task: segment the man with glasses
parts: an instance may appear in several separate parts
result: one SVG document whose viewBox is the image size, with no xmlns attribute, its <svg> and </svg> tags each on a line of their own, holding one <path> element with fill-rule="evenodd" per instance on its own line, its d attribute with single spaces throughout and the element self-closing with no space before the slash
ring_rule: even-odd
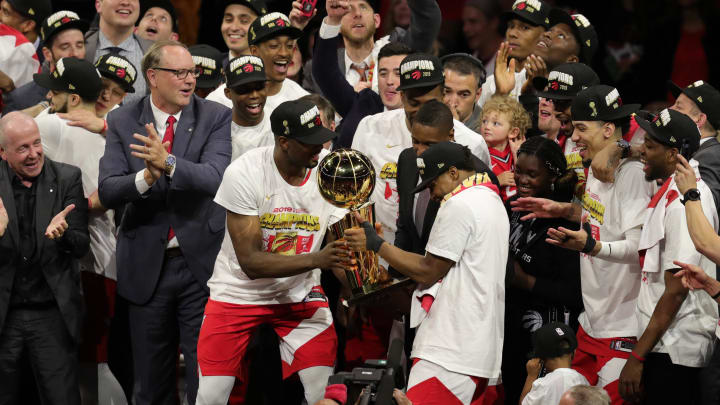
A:
<svg viewBox="0 0 720 405">
<path fill-rule="evenodd" d="M 126 206 L 117 237 L 118 294 L 127 300 L 135 376 L 135 405 L 175 401 L 177 383 L 175 377 L 179 342 L 186 364 L 185 387 L 188 402 L 194 405 L 197 388 L 197 341 L 208 291 L 206 286 L 223 238 L 225 211 L 212 201 L 231 157 L 230 124 L 231 110 L 195 96 L 194 89 L 199 71 L 186 47 L 177 41 L 158 41 L 149 49 L 142 62 L 142 73 L 151 92 L 136 103 L 128 104 L 108 114 L 107 146 L 100 162 L 99 198 L 110 209 Z"/>
</svg>

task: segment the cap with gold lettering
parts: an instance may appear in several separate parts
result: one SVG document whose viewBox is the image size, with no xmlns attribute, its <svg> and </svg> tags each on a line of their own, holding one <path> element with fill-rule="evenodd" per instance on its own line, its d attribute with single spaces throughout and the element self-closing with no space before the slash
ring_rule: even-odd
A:
<svg viewBox="0 0 720 405">
<path fill-rule="evenodd" d="M 40 32 L 40 36 L 43 42 L 47 46 L 49 40 L 55 35 L 67 29 L 79 29 L 83 34 L 88 30 L 89 24 L 79 18 L 78 14 L 72 11 L 67 10 L 63 10 L 54 13 L 44 20 Z"/>
<path fill-rule="evenodd" d="M 248 31 L 248 41 L 249 45 L 256 45 L 269 39 L 282 35 L 286 35 L 293 39 L 299 38 L 302 34 L 302 30 L 292 26 L 288 17 L 281 13 L 277 12 L 273 12 L 260 16 L 252 22 Z"/>
<path fill-rule="evenodd" d="M 433 55 L 421 53 L 415 53 L 405 57 L 400 64 L 400 85 L 397 90 L 404 90 L 424 87 L 430 89 L 444 82 L 444 75 L 443 66 L 439 59 Z"/>
<path fill-rule="evenodd" d="M 33 79 L 38 85 L 49 90 L 77 94 L 81 96 L 84 100 L 95 100 L 99 96 L 102 86 L 101 75 L 92 63 L 86 60 L 73 57 L 66 57 L 58 60 L 55 65 L 55 69 L 51 72 L 34 74 Z"/>
<path fill-rule="evenodd" d="M 125 91 L 129 93 L 134 93 L 134 89 L 133 85 L 137 76 L 137 71 L 133 64 L 125 57 L 115 54 L 107 54 L 98 58 L 95 64 L 96 67 L 102 76 L 115 81 L 122 86 Z"/>
</svg>

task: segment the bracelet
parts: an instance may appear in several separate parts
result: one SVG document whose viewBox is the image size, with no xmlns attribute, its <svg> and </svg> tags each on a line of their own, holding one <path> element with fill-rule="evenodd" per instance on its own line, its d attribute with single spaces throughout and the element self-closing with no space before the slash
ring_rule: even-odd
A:
<svg viewBox="0 0 720 405">
<path fill-rule="evenodd" d="M 645 362 L 646 359 L 645 358 L 638 355 L 633 351 L 631 351 L 630 354 L 635 358 L 642 363 Z"/>
<path fill-rule="evenodd" d="M 714 300 L 718 300 L 716 299 L 720 298 L 720 290 L 717 290 L 719 291 L 715 294 L 710 297 Z"/>
<path fill-rule="evenodd" d="M 582 227 L 585 231 L 587 235 L 587 237 L 585 245 L 581 251 L 583 253 L 587 254 L 591 252 L 595 247 L 597 242 L 592 236 L 592 231 L 590 227 L 589 223 L 584 223 Z"/>
</svg>

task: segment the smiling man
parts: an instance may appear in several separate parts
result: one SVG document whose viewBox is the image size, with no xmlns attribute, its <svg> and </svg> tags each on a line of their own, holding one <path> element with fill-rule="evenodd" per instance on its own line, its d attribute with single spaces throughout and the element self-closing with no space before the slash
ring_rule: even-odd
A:
<svg viewBox="0 0 720 405">
<path fill-rule="evenodd" d="M 170 1 L 166 0 L 151 0 L 142 2 L 142 9 L 140 13 L 141 18 L 138 20 L 138 24 L 135 30 L 136 35 L 149 41 L 168 40 L 177 40 L 179 36 L 178 33 L 178 26 L 177 15 L 174 7 Z"/>
<path fill-rule="evenodd" d="M 533 51 L 534 55 L 540 57 L 545 63 L 548 71 L 563 63 L 574 62 L 580 62 L 590 65 L 599 45 L 597 33 L 588 19 L 583 14 L 575 14 L 571 15 L 559 8 L 554 8 L 549 13 L 550 29 L 541 35 Z"/>
<path fill-rule="evenodd" d="M 139 0 L 97 0 L 96 9 L 99 16 L 99 30 L 89 30 L 86 35 L 86 52 L 85 59 L 94 62 L 102 55 L 110 53 L 116 53 L 125 57 L 135 66 L 140 66 L 143 56 L 153 43 L 134 34 L 135 25 L 140 15 L 140 9 Z M 134 86 L 136 92 L 128 96 L 124 102 L 128 103 L 136 101 L 143 97 L 147 91 L 145 77 L 139 76 Z"/>
<path fill-rule="evenodd" d="M 178 392 L 175 374 L 179 343 L 186 364 L 185 387 L 188 403 L 194 404 L 198 384 L 196 347 L 204 307 L 208 297 L 206 286 L 222 241 L 225 213 L 212 201 L 231 157 L 230 130 L 231 110 L 193 95 L 195 81 L 200 72 L 185 45 L 174 41 L 157 41 L 143 58 L 142 71 L 151 89 L 151 94 L 111 112 L 108 116 L 108 129 L 105 153 L 100 161 L 99 198 L 110 210 L 125 206 L 123 222 L 119 227 L 117 243 L 118 294 L 128 301 L 128 307 L 136 389 L 134 403 L 141 405 L 174 401 Z"/>
</svg>

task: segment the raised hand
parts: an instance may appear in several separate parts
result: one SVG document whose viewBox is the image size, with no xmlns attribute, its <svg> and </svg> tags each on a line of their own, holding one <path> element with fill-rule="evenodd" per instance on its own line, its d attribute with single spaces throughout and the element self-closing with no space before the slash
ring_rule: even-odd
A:
<svg viewBox="0 0 720 405">
<path fill-rule="evenodd" d="M 688 190 L 693 188 L 697 188 L 697 184 L 696 177 L 695 173 L 693 169 L 682 155 L 676 154 L 679 161 L 676 165 L 676 169 L 675 180 L 677 187 L 681 194 L 685 194 Z"/>
<path fill-rule="evenodd" d="M 516 60 L 509 57 L 510 48 L 507 42 L 502 42 L 499 49 L 498 48 L 494 73 L 494 78 L 496 86 L 496 90 L 495 94 L 503 95 L 507 95 L 511 93 L 515 86 L 515 74 Z"/>
<path fill-rule="evenodd" d="M 303 14 L 301 2 L 296 0 L 292 2 L 292 8 L 290 12 L 288 17 L 291 22 L 292 26 L 302 30 L 306 27 L 309 22 L 317 13 L 317 8 L 313 9 L 312 16 L 308 17 Z"/>
<path fill-rule="evenodd" d="M 66 216 L 75 208 L 75 204 L 70 204 L 53 218 L 47 228 L 45 234 L 46 237 L 52 240 L 61 238 L 68 227 L 66 220 Z"/>
<path fill-rule="evenodd" d="M 345 14 L 350 13 L 350 8 L 349 1 L 345 0 L 326 0 L 327 20 L 328 25 L 340 25 L 341 21 Z"/>
<path fill-rule="evenodd" d="M 165 167 L 165 162 L 168 155 L 169 142 L 162 143 L 162 141 L 154 127 L 154 125 L 149 123 L 145 125 L 148 135 L 147 137 L 136 133 L 132 137 L 143 143 L 143 145 L 135 144 L 131 144 L 130 147 L 132 150 L 131 155 L 135 157 L 140 158 L 146 161 L 148 168 L 151 166 L 163 172 Z"/>
<path fill-rule="evenodd" d="M 517 134 L 519 135 L 511 136 L 508 139 L 508 140 L 513 156 L 514 161 L 517 162 L 517 153 L 519 149 L 523 142 L 524 143 L 526 139 L 525 134 Z"/>
<path fill-rule="evenodd" d="M 526 76 L 528 81 L 530 81 L 536 77 L 547 77 L 549 73 L 545 61 L 541 57 L 534 55 L 530 55 L 525 62 Z"/>
<path fill-rule="evenodd" d="M 6 209 L 1 198 L 0 199 L 0 236 L 1 238 L 4 234 L 7 228 L 7 226 L 9 222 L 9 217 Z"/>
<path fill-rule="evenodd" d="M 530 213 L 522 217 L 521 220 L 526 220 L 536 218 L 550 218 L 563 217 L 567 208 L 561 203 L 549 199 L 533 197 L 521 197 L 516 200 L 511 202 L 511 211 L 529 211 Z"/>
<path fill-rule="evenodd" d="M 105 127 L 105 123 L 104 119 L 100 118 L 93 112 L 86 110 L 77 110 L 67 113 L 58 113 L 58 117 L 68 121 L 67 124 L 71 126 L 81 127 L 91 132 L 95 133 L 102 134 Z"/>
</svg>

